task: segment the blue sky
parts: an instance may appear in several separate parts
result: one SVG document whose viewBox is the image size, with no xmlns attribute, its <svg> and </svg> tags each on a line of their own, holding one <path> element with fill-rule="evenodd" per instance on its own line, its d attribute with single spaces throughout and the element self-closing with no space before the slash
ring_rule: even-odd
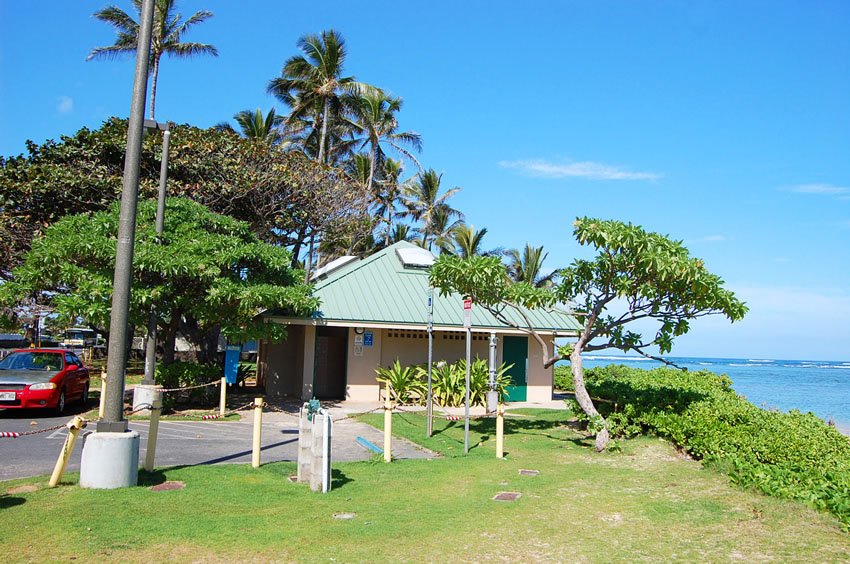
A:
<svg viewBox="0 0 850 564">
<path fill-rule="evenodd" d="M 334 27 L 345 35 L 349 50 L 348 73 L 403 97 L 402 127 L 420 132 L 426 145 L 419 161 L 444 173 L 444 185 L 464 188 L 454 201 L 475 227 L 488 227 L 488 246 L 520 247 L 527 242 L 546 245 L 552 269 L 587 253 L 571 239 L 571 221 L 584 215 L 631 221 L 682 240 L 752 308 L 746 320 L 731 326 L 721 319 L 702 319 L 673 349 L 677 356 L 850 360 L 850 43 L 848 2 L 388 2 L 324 2 L 319 6 L 277 1 L 183 0 L 178 4 L 185 15 L 206 8 L 216 15 L 186 38 L 216 44 L 220 57 L 163 61 L 156 117 L 210 127 L 245 108 L 283 108 L 264 92 L 301 35 Z M 42 142 L 129 112 L 133 60 L 84 62 L 90 48 L 113 42 L 113 31 L 90 16 L 108 2 L 101 0 L 0 2 L 0 155 L 23 153 L 26 139 Z M 114 0 L 129 12 L 130 0 Z"/>
</svg>

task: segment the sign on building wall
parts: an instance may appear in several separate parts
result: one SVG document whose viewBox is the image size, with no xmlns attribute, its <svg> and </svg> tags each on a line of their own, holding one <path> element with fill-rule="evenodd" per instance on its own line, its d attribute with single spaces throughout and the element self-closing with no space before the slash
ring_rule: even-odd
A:
<svg viewBox="0 0 850 564">
<path fill-rule="evenodd" d="M 366 331 L 363 336 L 363 345 L 367 347 L 372 347 L 373 345 L 373 332 L 369 331 Z"/>
</svg>

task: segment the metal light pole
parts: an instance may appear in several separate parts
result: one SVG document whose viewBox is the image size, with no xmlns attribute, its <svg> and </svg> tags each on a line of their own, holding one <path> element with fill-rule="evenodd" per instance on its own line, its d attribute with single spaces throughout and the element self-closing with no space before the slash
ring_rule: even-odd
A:
<svg viewBox="0 0 850 564">
<path fill-rule="evenodd" d="M 428 308 L 427 322 L 428 342 L 428 355 L 427 378 L 427 415 L 426 430 L 428 439 L 432 436 L 432 419 L 433 409 L 432 405 L 433 401 L 432 378 L 433 350 L 433 288 L 429 287 L 427 300 Z"/>
<path fill-rule="evenodd" d="M 169 154 L 170 132 L 168 123 L 161 123 L 151 120 L 145 120 L 145 127 L 163 130 L 163 140 L 156 221 L 156 235 L 158 243 L 164 229 L 164 217 L 166 194 L 167 171 Z M 149 319 L 146 344 L 145 369 L 142 385 L 154 385 L 155 381 L 154 377 L 156 360 L 157 324 L 158 317 L 156 307 L 153 303 Z"/>
<path fill-rule="evenodd" d="M 127 358 L 128 321 L 129 303 L 133 266 L 134 241 L 142 139 L 150 53 L 151 35 L 154 11 L 154 0 L 142 0 L 131 108 L 129 122 L 118 231 L 111 310 L 109 344 L 107 364 L 107 378 L 110 384 L 107 388 L 104 419 L 97 423 L 97 432 L 123 432 L 127 430 L 127 423 L 123 416 L 126 362 Z"/>
<path fill-rule="evenodd" d="M 498 393 L 496 387 L 496 366 L 497 338 L 495 332 L 491 332 L 489 340 L 489 372 L 488 391 L 486 397 L 486 408 L 488 413 L 492 413 L 496 412 L 498 405 Z"/>
<path fill-rule="evenodd" d="M 471 329 L 472 299 L 468 297 L 464 299 L 464 324 L 466 331 L 466 362 L 465 385 L 465 413 L 464 436 L 464 453 L 467 454 L 469 450 L 469 432 L 470 410 L 470 382 L 471 344 L 472 334 Z"/>
</svg>

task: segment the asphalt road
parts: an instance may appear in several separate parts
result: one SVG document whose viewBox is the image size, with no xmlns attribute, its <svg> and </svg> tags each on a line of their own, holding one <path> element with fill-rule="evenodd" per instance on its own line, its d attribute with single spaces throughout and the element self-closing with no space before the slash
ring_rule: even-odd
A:
<svg viewBox="0 0 850 564">
<path fill-rule="evenodd" d="M 161 421 L 157 443 L 156 467 L 170 466 L 230 463 L 250 463 L 253 427 L 252 413 L 247 412 L 241 421 Z M 11 439 L 0 438 L 0 481 L 42 475 L 51 473 L 68 432 L 64 427 L 53 431 Z M 261 463 L 297 460 L 297 415 L 282 413 L 264 413 L 263 420 Z M 333 434 L 332 457 L 334 461 L 368 460 L 374 453 L 356 442 L 358 435 L 378 446 L 384 445 L 382 432 L 366 424 L 334 414 L 335 421 Z M 70 420 L 74 413 L 59 418 L 36 411 L 0 410 L 0 431 L 25 432 L 61 425 Z M 396 458 L 425 458 L 434 454 L 395 436 L 392 455 Z M 148 421 L 130 421 L 130 428 L 140 433 L 140 466 L 145 457 L 148 433 Z M 73 452 L 67 471 L 78 471 L 85 437 L 94 428 L 84 430 Z"/>
</svg>

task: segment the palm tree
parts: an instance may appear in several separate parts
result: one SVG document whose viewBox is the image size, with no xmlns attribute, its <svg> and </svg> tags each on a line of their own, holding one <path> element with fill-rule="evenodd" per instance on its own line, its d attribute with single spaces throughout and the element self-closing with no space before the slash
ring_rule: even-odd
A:
<svg viewBox="0 0 850 564">
<path fill-rule="evenodd" d="M 396 114 L 402 107 L 402 99 L 389 96 L 380 89 L 372 88 L 358 95 L 347 97 L 346 104 L 350 109 L 353 118 L 347 120 L 356 135 L 360 136 L 360 151 L 368 145 L 370 149 L 371 165 L 368 185 L 372 187 L 376 169 L 380 170 L 387 157 L 381 145 L 385 143 L 407 158 L 411 160 L 419 167 L 419 163 L 414 156 L 402 146 L 407 145 L 417 151 L 421 151 L 422 143 L 421 136 L 413 131 L 399 132 Z"/>
<path fill-rule="evenodd" d="M 437 173 L 434 169 L 429 169 L 418 174 L 413 181 L 406 183 L 403 189 L 402 202 L 406 209 L 404 215 L 411 217 L 415 220 L 421 222 L 420 229 L 423 235 L 421 243 L 423 247 L 431 248 L 431 244 L 436 237 L 440 227 L 435 220 L 439 212 L 443 226 L 453 225 L 452 220 L 457 219 L 463 221 L 463 214 L 447 204 L 448 199 L 460 191 L 459 187 L 451 188 L 441 195 L 439 194 L 442 175 Z M 441 230 L 444 235 L 449 230 Z"/>
<path fill-rule="evenodd" d="M 439 207 L 433 212 L 429 226 L 429 231 L 423 234 L 423 239 L 417 243 L 431 251 L 434 246 L 441 252 L 447 252 L 453 255 L 454 243 L 453 234 L 455 229 L 463 225 L 462 219 L 455 219 L 455 216 L 449 211 L 448 206 Z"/>
<path fill-rule="evenodd" d="M 392 244 L 401 241 L 406 241 L 411 242 L 417 238 L 418 234 L 415 229 L 409 225 L 400 223 L 395 225 L 392 230 L 388 235 L 386 245 Z"/>
<path fill-rule="evenodd" d="M 283 116 L 276 115 L 276 111 L 272 108 L 264 117 L 262 110 L 259 107 L 256 111 L 248 110 L 243 110 L 234 115 L 234 119 L 239 126 L 241 135 L 246 138 L 264 140 L 276 144 L 283 138 L 280 130 L 280 126 L 283 121 Z M 237 131 L 229 124 L 225 122 L 216 126 L 217 129 L 222 130 Z"/>
<path fill-rule="evenodd" d="M 454 247 L 446 249 L 446 252 L 453 254 L 465 259 L 474 256 L 490 254 L 482 250 L 482 241 L 487 232 L 487 227 L 477 231 L 473 226 L 464 223 L 452 229 L 450 235 Z"/>
<path fill-rule="evenodd" d="M 389 158 L 384 161 L 383 171 L 378 182 L 373 186 L 374 214 L 379 217 L 381 222 L 385 224 L 385 244 L 389 244 L 393 227 L 393 221 L 399 214 L 397 208 L 402 195 L 402 186 L 400 179 L 403 169 L 401 162 L 393 159 Z"/>
<path fill-rule="evenodd" d="M 213 17 L 213 13 L 205 10 L 198 11 L 185 21 L 181 21 L 181 14 L 176 11 L 176 0 L 155 0 L 154 13 L 150 52 L 151 89 L 150 96 L 150 118 L 155 120 L 155 106 L 160 60 L 164 54 L 177 57 L 189 57 L 197 55 L 219 55 L 215 46 L 209 44 L 190 42 L 181 42 L 181 38 L 192 27 Z M 114 45 L 93 48 L 87 57 L 86 61 L 98 58 L 115 58 L 122 55 L 136 52 L 138 41 L 139 23 L 117 6 L 111 5 L 95 13 L 94 17 L 112 26 L 118 32 Z M 140 19 L 142 0 L 132 0 Z"/>
<path fill-rule="evenodd" d="M 507 250 L 508 264 L 508 274 L 510 278 L 516 282 L 526 282 L 537 287 L 547 287 L 552 284 L 555 276 L 555 271 L 545 275 L 541 275 L 543 263 L 548 256 L 548 252 L 543 253 L 543 246 L 537 247 L 532 247 L 527 242 L 522 252 L 516 249 Z"/>
<path fill-rule="evenodd" d="M 356 93 L 371 88 L 364 84 L 356 82 L 353 76 L 343 76 L 343 67 L 346 56 L 345 42 L 341 35 L 334 30 L 326 30 L 319 35 L 311 34 L 299 38 L 297 45 L 303 54 L 291 57 L 283 65 L 281 76 L 270 81 L 267 90 L 291 108 L 291 112 L 286 121 L 290 124 L 312 120 L 312 130 L 319 129 L 317 160 L 322 163 L 327 163 L 328 133 L 332 121 L 336 121 L 344 113 L 342 93 Z"/>
</svg>

